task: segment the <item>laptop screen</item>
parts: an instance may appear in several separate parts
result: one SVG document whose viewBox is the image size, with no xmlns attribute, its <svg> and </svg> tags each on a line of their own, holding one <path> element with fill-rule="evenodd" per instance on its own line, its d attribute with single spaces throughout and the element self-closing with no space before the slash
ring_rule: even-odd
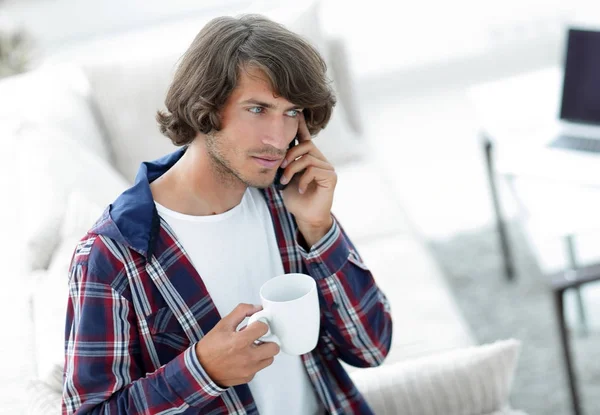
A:
<svg viewBox="0 0 600 415">
<path fill-rule="evenodd" d="M 596 31 L 576 29 L 570 29 L 568 34 L 566 60 L 565 62 L 562 100 L 560 118 L 567 121 L 595 124 L 600 124 L 600 32 Z"/>
</svg>

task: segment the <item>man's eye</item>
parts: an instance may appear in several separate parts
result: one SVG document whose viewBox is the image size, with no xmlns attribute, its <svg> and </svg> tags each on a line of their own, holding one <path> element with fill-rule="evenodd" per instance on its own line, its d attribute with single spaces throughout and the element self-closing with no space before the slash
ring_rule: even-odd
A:
<svg viewBox="0 0 600 415">
<path fill-rule="evenodd" d="M 257 114 L 261 113 L 263 108 L 261 107 L 253 107 L 249 108 L 249 111 L 253 113 Z"/>
<path fill-rule="evenodd" d="M 294 117 L 298 116 L 299 112 L 298 110 L 291 110 L 287 112 L 288 116 Z"/>
</svg>

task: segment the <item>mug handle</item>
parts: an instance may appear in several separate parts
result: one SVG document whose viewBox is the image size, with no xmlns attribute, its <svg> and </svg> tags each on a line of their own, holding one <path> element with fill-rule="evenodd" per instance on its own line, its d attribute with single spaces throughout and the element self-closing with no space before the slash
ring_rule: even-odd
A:
<svg viewBox="0 0 600 415">
<path fill-rule="evenodd" d="M 273 333 L 271 331 L 269 320 L 271 317 L 269 310 L 262 310 L 257 312 L 250 316 L 248 322 L 248 326 L 257 321 L 260 321 L 268 325 L 268 332 L 257 340 L 264 342 L 273 342 L 280 346 L 281 344 L 279 338 Z"/>
</svg>

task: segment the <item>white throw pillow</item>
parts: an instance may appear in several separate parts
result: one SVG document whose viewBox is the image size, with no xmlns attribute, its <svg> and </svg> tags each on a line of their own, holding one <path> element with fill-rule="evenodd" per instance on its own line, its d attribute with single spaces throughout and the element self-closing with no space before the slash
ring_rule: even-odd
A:
<svg viewBox="0 0 600 415">
<path fill-rule="evenodd" d="M 509 395 L 520 350 L 520 342 L 512 339 L 490 344 L 455 350 L 434 355 L 374 368 L 364 369 L 353 372 L 351 377 L 375 413 L 379 415 L 394 414 L 413 415 L 487 415 L 496 412 L 509 410 Z"/>
<path fill-rule="evenodd" d="M 117 196 L 129 186 L 128 182 L 104 160 L 91 152 L 61 131 L 51 128 L 32 126 L 21 131 L 19 137 L 19 150 L 16 155 L 18 161 L 15 175 L 19 183 L 17 197 L 11 202 L 19 204 L 19 234 L 14 237 L 21 239 L 19 243 L 23 250 L 22 256 L 26 266 L 32 269 L 46 268 L 53 252 L 60 238 L 59 231 L 69 195 L 76 190 L 82 192 L 94 203 L 105 206 L 112 202 Z"/>
</svg>

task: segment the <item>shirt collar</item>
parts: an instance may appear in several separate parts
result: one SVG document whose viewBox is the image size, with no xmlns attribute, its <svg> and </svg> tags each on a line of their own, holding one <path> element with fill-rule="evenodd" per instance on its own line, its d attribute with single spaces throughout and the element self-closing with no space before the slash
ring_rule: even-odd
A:
<svg viewBox="0 0 600 415">
<path fill-rule="evenodd" d="M 160 219 L 157 213 L 150 187 L 150 183 L 158 178 L 173 166 L 185 153 L 186 146 L 151 162 L 142 162 L 136 176 L 134 185 L 121 194 L 109 207 L 107 212 L 111 223 L 98 226 L 95 230 L 98 234 L 110 237 L 147 257 L 151 255 L 153 246 L 160 228 Z"/>
</svg>

